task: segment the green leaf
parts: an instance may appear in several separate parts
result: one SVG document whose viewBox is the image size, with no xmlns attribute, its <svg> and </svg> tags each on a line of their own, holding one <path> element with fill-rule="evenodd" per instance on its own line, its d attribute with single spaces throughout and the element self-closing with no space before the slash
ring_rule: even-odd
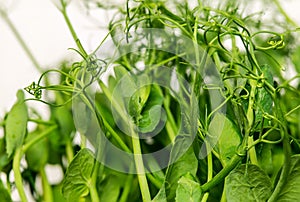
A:
<svg viewBox="0 0 300 202">
<path fill-rule="evenodd" d="M 300 195 L 300 156 L 299 154 L 291 157 L 291 161 L 290 170 L 289 174 L 286 180 L 286 184 L 285 185 L 281 191 L 277 199 L 277 202 L 282 202 L 299 201 Z"/>
<path fill-rule="evenodd" d="M 56 202 L 66 202 L 66 200 L 63 196 L 61 192 L 62 186 L 62 184 L 57 184 L 59 185 L 53 185 L 52 187 L 53 201 Z"/>
<path fill-rule="evenodd" d="M 151 92 L 145 106 L 140 119 L 138 123 L 139 129 L 140 132 L 145 133 L 151 132 L 155 130 L 159 124 L 161 122 L 165 122 L 167 117 L 166 116 L 162 107 L 163 102 L 164 98 L 162 94 L 157 88 L 153 87 L 152 89 L 151 87 Z M 161 128 L 157 129 L 161 131 Z"/>
<path fill-rule="evenodd" d="M 178 182 L 178 186 L 176 192 L 176 202 L 196 202 L 200 201 L 202 196 L 202 192 L 200 186 L 200 184 L 191 179 L 188 178 L 184 176 L 180 178 L 180 179 Z"/>
<path fill-rule="evenodd" d="M 225 188 L 227 201 L 234 202 L 251 202 L 266 201 L 270 196 L 272 192 L 272 185 L 270 180 L 267 174 L 256 165 L 249 164 L 247 165 L 241 165 L 233 170 L 227 177 L 225 181 Z"/>
<path fill-rule="evenodd" d="M 165 186 L 163 183 L 163 185 L 155 197 L 152 201 L 153 202 L 167 202 L 166 192 L 165 190 Z"/>
<path fill-rule="evenodd" d="M 273 174 L 274 169 L 273 168 L 273 162 L 272 149 L 271 151 L 272 146 L 273 145 L 262 143 L 256 146 L 256 148 L 257 156 L 259 164 L 260 167 L 268 174 Z"/>
<path fill-rule="evenodd" d="M 109 175 L 104 182 L 105 183 L 102 183 L 99 189 L 101 190 L 100 195 L 101 202 L 117 202 L 121 191 L 122 181 L 120 183 L 120 177 L 118 177 L 114 175 Z"/>
<path fill-rule="evenodd" d="M 5 188 L 1 180 L 0 181 L 0 191 L 1 201 L 4 202 L 12 202 L 12 200 L 9 193 L 8 192 Z"/>
<path fill-rule="evenodd" d="M 185 138 L 189 138 L 189 136 L 184 137 L 183 135 L 178 135 L 176 138 L 174 146 L 172 149 L 171 154 L 171 159 L 175 160 L 175 164 L 170 165 L 167 171 L 165 183 L 166 192 L 168 200 L 173 200 L 175 197 L 176 191 L 178 184 L 178 180 L 183 176 L 189 173 L 194 176 L 196 176 L 196 174 L 198 166 L 198 162 L 192 147 L 188 147 L 190 148 L 179 158 L 178 158 L 187 147 L 187 143 L 185 139 Z"/>
<path fill-rule="evenodd" d="M 12 158 L 9 158 L 6 152 L 6 147 L 4 138 L 1 138 L 0 141 L 0 171 L 5 172 L 7 174 L 11 171 L 12 167 Z"/>
<path fill-rule="evenodd" d="M 93 169 L 94 163 L 95 158 L 94 160 L 93 154 L 90 150 L 86 149 L 81 149 L 76 155 L 72 161 L 67 169 L 63 182 L 62 192 L 67 201 L 75 201 L 79 200 L 79 198 L 87 196 L 89 193 L 89 185 Z"/>
<path fill-rule="evenodd" d="M 236 127 L 224 114 L 218 113 L 213 117 L 213 118 L 209 126 L 209 130 L 208 131 L 210 136 L 209 140 L 212 146 L 216 145 L 216 149 L 220 156 L 220 159 L 223 165 L 226 165 L 235 154 L 238 148 L 241 143 L 241 137 Z"/>
<path fill-rule="evenodd" d="M 257 104 L 255 112 L 255 121 L 256 123 L 260 123 L 262 122 L 263 118 L 263 113 L 267 113 L 271 115 L 272 111 L 273 102 L 271 94 L 266 90 L 264 85 L 263 85 L 257 89 L 256 100 L 256 104 Z M 273 84 L 273 78 L 271 70 L 271 67 L 267 65 L 263 65 L 261 68 L 264 79 L 265 77 L 265 82 L 267 82 L 271 84 Z M 264 125 L 267 125 L 267 122 L 264 122 Z M 258 126 L 259 128 L 261 124 L 259 124 Z"/>
<path fill-rule="evenodd" d="M 48 142 L 46 138 L 43 138 L 43 139 L 33 145 L 26 151 L 25 156 L 28 166 L 29 169 L 37 172 L 45 166 L 48 161 L 49 151 Z M 41 130 L 37 130 L 37 131 L 30 133 L 28 135 L 25 141 L 27 142 L 29 141 L 41 132 Z"/>
<path fill-rule="evenodd" d="M 11 155 L 14 151 L 14 150 L 22 145 L 26 134 L 28 117 L 28 112 L 27 107 L 24 101 L 25 97 L 23 92 L 24 91 L 20 90 L 17 93 L 17 97 L 18 99 L 7 116 L 7 118 L 5 124 L 5 129 L 6 147 L 8 156 L 12 156 Z"/>
</svg>

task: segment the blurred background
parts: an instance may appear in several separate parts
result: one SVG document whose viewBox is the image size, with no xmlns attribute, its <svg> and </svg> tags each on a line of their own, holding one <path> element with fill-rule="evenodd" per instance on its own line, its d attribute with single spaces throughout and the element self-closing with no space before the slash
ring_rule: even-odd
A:
<svg viewBox="0 0 300 202">
<path fill-rule="evenodd" d="M 43 69 L 54 68 L 65 59 L 74 60 L 78 59 L 78 54 L 67 48 L 74 48 L 75 44 L 61 14 L 56 6 L 60 0 L 0 0 L 0 8 L 7 12 L 8 16 L 15 26 L 37 60 L 37 61 Z M 0 117 L 2 117 L 10 108 L 16 99 L 15 95 L 18 89 L 23 88 L 31 84 L 32 82 L 37 80 L 40 74 L 35 68 L 16 39 L 6 22 L 0 16 L 0 87 Z M 72 0 L 68 8 L 69 14 L 78 35 L 84 47 L 89 51 L 91 51 L 98 46 L 107 33 L 106 27 L 108 23 L 112 18 L 113 11 L 106 11 L 102 9 L 86 9 L 85 4 L 90 0 Z M 300 24 L 300 15 L 299 11 L 300 5 L 300 1 L 296 0 L 289 0 L 285 1 L 281 0 L 282 6 L 294 21 Z M 272 0 L 267 0 L 263 9 L 259 0 L 256 8 L 253 8 L 252 12 L 263 10 L 266 19 L 270 11 L 266 5 L 272 4 Z M 111 1 L 105 0 L 100 2 L 107 2 L 105 3 L 124 5 L 125 0 L 115 0 Z"/>
</svg>

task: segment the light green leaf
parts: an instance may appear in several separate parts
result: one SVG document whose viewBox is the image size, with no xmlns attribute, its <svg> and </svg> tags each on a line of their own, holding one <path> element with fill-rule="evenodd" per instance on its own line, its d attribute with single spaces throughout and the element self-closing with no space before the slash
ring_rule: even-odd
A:
<svg viewBox="0 0 300 202">
<path fill-rule="evenodd" d="M 163 185 L 155 197 L 152 201 L 153 202 L 167 202 L 167 199 L 165 190 L 165 186 L 163 183 Z"/>
<path fill-rule="evenodd" d="M 89 183 L 92 173 L 94 164 L 94 160 L 95 160 L 91 151 L 87 149 L 83 149 L 79 151 L 70 164 L 66 172 L 63 182 L 62 192 L 67 201 L 77 201 L 79 198 L 87 196 L 89 193 Z"/>
<path fill-rule="evenodd" d="M 291 160 L 290 171 L 288 176 L 286 180 L 286 184 L 285 185 L 281 191 L 277 199 L 277 202 L 284 202 L 299 201 L 300 197 L 300 156 L 299 154 L 297 155 L 292 156 Z"/>
<path fill-rule="evenodd" d="M 182 151 L 186 150 L 188 142 L 185 142 L 184 138 L 188 138 L 190 137 L 185 137 L 180 135 L 176 137 L 175 145 L 174 146 L 171 153 L 171 158 L 176 162 L 170 166 L 169 167 L 167 171 L 165 187 L 168 200 L 173 200 L 175 197 L 176 191 L 178 184 L 178 180 L 183 176 L 189 173 L 194 176 L 195 176 L 197 171 L 198 165 L 198 161 L 191 146 L 183 155 L 182 154 Z M 183 156 L 179 157 L 181 155 L 182 155 Z"/>
<path fill-rule="evenodd" d="M 4 202 L 12 202 L 12 200 L 9 193 L 8 192 L 5 188 L 1 180 L 0 181 L 0 191 L 1 201 Z"/>
<path fill-rule="evenodd" d="M 14 150 L 22 145 L 24 140 L 27 128 L 28 114 L 27 106 L 26 105 L 24 101 L 25 97 L 23 92 L 24 91 L 20 90 L 17 93 L 17 97 L 18 99 L 8 114 L 5 124 L 5 129 L 6 147 L 8 156 L 10 156 L 14 151 Z"/>
<path fill-rule="evenodd" d="M 212 147 L 216 146 L 215 150 L 216 149 L 220 156 L 220 159 L 223 165 L 226 165 L 235 154 L 242 140 L 240 135 L 234 124 L 223 114 L 219 113 L 217 113 L 212 120 L 209 126 L 209 130 L 208 131 L 210 136 L 209 141 Z"/>
<path fill-rule="evenodd" d="M 267 174 L 256 165 L 249 164 L 247 165 L 241 165 L 233 170 L 227 177 L 225 181 L 225 188 L 227 201 L 234 202 L 262 202 L 267 200 L 270 196 L 272 192 L 272 185 L 270 180 Z"/>
<path fill-rule="evenodd" d="M 178 182 L 178 186 L 176 192 L 176 202 L 196 202 L 200 201 L 202 196 L 202 192 L 200 186 L 200 184 L 191 179 L 188 178 L 184 176 L 180 178 L 180 179 Z"/>
<path fill-rule="evenodd" d="M 29 169 L 37 172 L 45 166 L 48 161 L 49 152 L 48 143 L 46 138 L 43 138 L 43 139 L 33 145 L 26 151 L 25 156 L 28 166 Z M 31 139 L 35 137 L 40 133 L 41 133 L 41 130 L 37 130 L 37 131 L 28 134 L 28 135 L 25 141 L 27 142 L 31 140 Z"/>
</svg>

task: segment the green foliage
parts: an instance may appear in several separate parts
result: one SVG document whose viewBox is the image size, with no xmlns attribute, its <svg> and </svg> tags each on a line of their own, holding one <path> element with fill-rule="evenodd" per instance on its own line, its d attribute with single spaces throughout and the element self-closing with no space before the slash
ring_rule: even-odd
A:
<svg viewBox="0 0 300 202">
<path fill-rule="evenodd" d="M 94 50 L 90 53 L 85 50 L 68 16 L 66 0 L 56 4 L 62 14 L 77 47 L 71 49 L 83 58 L 75 62 L 69 58 L 55 69 L 44 70 L 40 67 L 6 13 L 0 7 L 0 14 L 8 24 L 33 63 L 42 74 L 37 81 L 24 88 L 34 98 L 26 99 L 21 89 L 17 94 L 17 101 L 0 123 L 4 130 L 4 137 L 0 137 L 0 201 L 11 201 L 11 192 L 16 187 L 22 201 L 27 201 L 30 195 L 36 201 L 66 201 L 119 202 L 218 201 L 269 201 L 297 201 L 299 197 L 300 127 L 300 70 L 298 33 L 299 29 L 284 11 L 277 0 L 270 6 L 276 6 L 278 11 L 270 21 L 262 20 L 260 13 L 252 13 L 253 2 L 227 1 L 214 5 L 207 1 L 195 1 L 196 6 L 189 1 L 129 1 L 125 4 L 109 6 L 94 0 L 84 2 L 88 10 L 105 8 L 117 13 L 109 23 L 108 37 Z M 63 179 L 55 184 L 50 184 L 45 167 L 50 164 L 58 166 L 64 173 Z M 47 104 L 50 118 L 43 118 L 43 113 L 27 104 L 28 100 Z M 7 186 L 2 185 L 2 176 L 7 178 Z M 106 40 L 112 45 L 112 49 L 106 49 Z M 31 192 L 24 192 L 25 185 L 29 185 Z M 285 19 L 284 23 L 278 21 L 277 15 Z M 37 187 L 40 180 L 42 185 L 42 192 Z M 95 153 L 91 152 L 90 147 L 94 147 Z"/>
<path fill-rule="evenodd" d="M 22 146 L 26 134 L 27 128 L 28 112 L 26 104 L 24 101 L 25 94 L 20 89 L 17 94 L 17 101 L 12 108 L 8 114 L 6 120 L 5 127 L 5 131 L 6 147 L 8 156 L 11 156 L 15 149 L 21 146 Z"/>
<path fill-rule="evenodd" d="M 248 165 L 242 165 L 233 170 L 227 177 L 225 184 L 226 196 L 227 200 L 233 202 L 238 201 L 240 202 L 265 201 L 271 196 L 272 190 L 272 185 L 270 180 L 266 173 L 258 167 L 249 163 Z"/>
<path fill-rule="evenodd" d="M 85 197 L 89 194 L 89 190 L 90 182 L 95 160 L 93 155 L 91 151 L 87 149 L 81 149 L 76 155 L 70 164 L 66 172 L 65 178 L 64 178 L 62 186 L 62 192 L 67 201 L 79 201 L 80 198 Z"/>
<path fill-rule="evenodd" d="M 178 186 L 176 192 L 176 202 L 186 201 L 187 202 L 196 202 L 201 200 L 202 196 L 201 187 L 200 189 L 200 184 L 184 176 L 180 178 L 180 179 L 178 182 Z"/>
</svg>

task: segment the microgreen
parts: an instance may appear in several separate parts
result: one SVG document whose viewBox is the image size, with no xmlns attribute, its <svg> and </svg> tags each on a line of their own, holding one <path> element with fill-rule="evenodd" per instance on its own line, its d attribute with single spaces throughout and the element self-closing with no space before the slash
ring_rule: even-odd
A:
<svg viewBox="0 0 300 202">
<path fill-rule="evenodd" d="M 1 14 L 38 70 L 42 72 L 40 78 L 24 88 L 32 98 L 26 99 L 21 89 L 17 94 L 17 101 L 3 120 L 4 137 L 0 139 L 0 169 L 7 177 L 7 184 L 0 183 L 0 194 L 3 201 L 11 201 L 12 189 L 16 188 L 22 201 L 27 201 L 29 193 L 37 201 L 122 201 L 166 202 L 226 201 L 297 201 L 300 195 L 299 175 L 300 129 L 299 121 L 300 113 L 300 69 L 298 33 L 299 29 L 276 0 L 275 5 L 279 12 L 274 17 L 281 16 L 285 23 L 260 21 L 261 14 L 242 11 L 252 6 L 251 2 L 244 5 L 227 1 L 215 6 L 200 0 L 195 5 L 185 1 L 129 1 L 124 5 L 105 6 L 96 1 L 85 2 L 87 9 L 112 9 L 116 14 L 109 24 L 107 36 L 92 53 L 88 53 L 82 45 L 67 13 L 69 1 L 60 0 L 55 3 L 67 25 L 77 47 L 69 49 L 81 56 L 82 60 L 71 64 L 63 63 L 57 68 L 43 71 L 5 12 L 1 9 Z M 64 177 L 59 184 L 50 184 L 45 166 L 53 164 L 59 166 L 64 173 Z M 27 102 L 43 102 L 49 109 L 50 119 L 42 119 L 38 111 L 31 109 Z M 38 179 L 42 181 L 42 193 L 37 189 Z M 23 184 L 30 184 L 30 193 L 25 192 Z M 32 121 L 36 126 L 33 130 L 27 127 Z M 296 75 L 285 75 L 293 69 Z M 14 173 L 14 181 L 9 178 L 10 172 Z M 79 135 L 81 143 L 74 141 Z M 27 165 L 20 164 L 23 157 Z M 59 76 L 55 84 L 52 78 Z"/>
</svg>

